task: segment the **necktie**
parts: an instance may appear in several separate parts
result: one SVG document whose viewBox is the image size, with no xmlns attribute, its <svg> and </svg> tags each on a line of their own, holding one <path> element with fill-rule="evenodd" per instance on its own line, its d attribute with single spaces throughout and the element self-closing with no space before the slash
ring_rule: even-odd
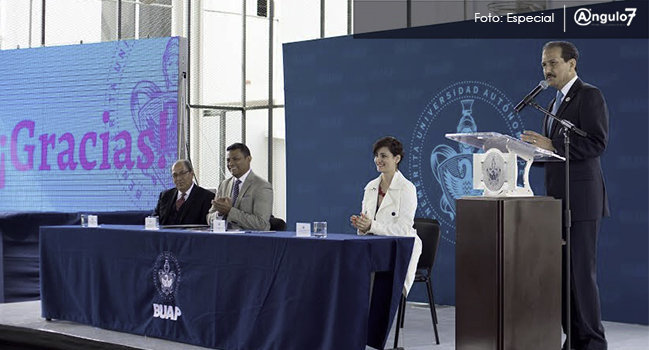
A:
<svg viewBox="0 0 649 350">
<path fill-rule="evenodd" d="M 181 197 L 175 202 L 176 207 L 177 212 L 184 203 L 185 201 L 185 195 L 186 195 L 183 191 L 181 194 Z"/>
<path fill-rule="evenodd" d="M 237 179 L 234 185 L 232 193 L 232 206 L 234 207 L 238 196 L 239 194 L 239 189 L 240 185 L 242 182 L 238 179 Z"/>
<path fill-rule="evenodd" d="M 556 96 L 556 97 L 551 113 L 556 116 L 557 113 L 562 101 L 563 95 L 561 91 L 562 90 L 558 90 Z M 552 128 L 553 120 L 552 118 L 548 117 L 548 121 L 547 126 L 548 135 L 552 134 L 551 133 Z"/>
</svg>

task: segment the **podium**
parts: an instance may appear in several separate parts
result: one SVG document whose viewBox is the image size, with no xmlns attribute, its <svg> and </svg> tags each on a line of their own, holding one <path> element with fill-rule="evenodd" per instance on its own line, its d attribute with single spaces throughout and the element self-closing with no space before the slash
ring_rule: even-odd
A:
<svg viewBox="0 0 649 350">
<path fill-rule="evenodd" d="M 565 159 L 554 153 L 523 142 L 510 136 L 492 132 L 446 134 L 447 138 L 478 148 L 485 153 L 474 154 L 473 171 L 474 187 L 485 191 L 483 197 L 463 197 L 456 202 L 456 350 L 544 350 L 561 348 L 561 278 L 562 274 L 561 201 L 550 197 L 533 196 L 528 180 L 530 165 L 535 161 L 561 161 Z M 517 186 L 518 168 L 516 163 L 519 158 L 526 162 L 523 174 L 523 187 Z"/>
<path fill-rule="evenodd" d="M 544 350 L 561 348 L 561 201 L 548 197 L 537 197 L 521 198 L 465 197 L 457 201 L 456 242 L 456 350 Z"/>
</svg>

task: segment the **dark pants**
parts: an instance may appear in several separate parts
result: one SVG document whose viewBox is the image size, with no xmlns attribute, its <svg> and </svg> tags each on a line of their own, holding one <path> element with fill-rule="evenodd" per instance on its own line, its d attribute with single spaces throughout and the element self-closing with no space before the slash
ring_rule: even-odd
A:
<svg viewBox="0 0 649 350">
<path fill-rule="evenodd" d="M 571 232 L 571 348 L 578 350 L 607 350 L 607 344 L 601 319 L 600 302 L 597 280 L 597 240 L 600 224 L 600 220 L 572 222 Z M 566 316 L 564 307 L 563 312 L 562 323 L 565 333 Z M 565 250 L 563 262 L 565 263 Z M 565 295 L 565 284 L 563 290 Z"/>
</svg>

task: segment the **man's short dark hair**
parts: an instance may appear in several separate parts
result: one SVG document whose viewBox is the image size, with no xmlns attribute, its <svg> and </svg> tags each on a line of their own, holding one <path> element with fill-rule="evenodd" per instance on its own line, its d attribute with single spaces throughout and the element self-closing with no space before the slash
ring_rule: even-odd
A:
<svg viewBox="0 0 649 350">
<path fill-rule="evenodd" d="M 227 151 L 238 150 L 240 150 L 245 157 L 247 157 L 251 155 L 249 148 L 244 144 L 242 143 L 234 143 L 226 148 Z"/>
<path fill-rule="evenodd" d="M 176 163 L 180 163 L 184 165 L 186 169 L 190 172 L 193 172 L 194 170 L 192 165 L 190 161 L 186 159 L 180 159 L 176 161 Z"/>
<path fill-rule="evenodd" d="M 577 48 L 573 43 L 566 41 L 551 41 L 546 43 L 543 47 L 543 51 L 549 48 L 557 47 L 561 48 L 561 53 L 562 59 L 566 62 L 574 58 L 577 62 L 579 58 L 579 52 Z"/>
<path fill-rule="evenodd" d="M 391 154 L 394 156 L 400 155 L 402 161 L 404 158 L 403 144 L 399 140 L 395 138 L 390 136 L 386 136 L 376 141 L 373 146 L 373 154 L 376 156 L 379 149 L 383 147 L 387 147 Z M 400 162 L 396 164 L 398 168 Z"/>
</svg>

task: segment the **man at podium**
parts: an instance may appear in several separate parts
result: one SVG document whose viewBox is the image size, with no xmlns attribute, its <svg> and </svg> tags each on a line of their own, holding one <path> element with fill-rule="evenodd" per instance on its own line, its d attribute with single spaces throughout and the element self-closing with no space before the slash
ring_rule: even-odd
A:
<svg viewBox="0 0 649 350">
<path fill-rule="evenodd" d="M 542 66 L 544 75 L 549 85 L 557 89 L 556 97 L 548 108 L 559 118 L 565 119 L 587 133 L 587 138 L 572 133 L 570 140 L 570 184 L 571 239 L 571 340 L 570 349 L 585 350 L 603 350 L 608 348 L 601 320 L 599 292 L 596 279 L 597 273 L 597 239 L 601 218 L 610 214 L 600 159 L 607 146 L 609 117 L 605 100 L 600 90 L 596 87 L 583 82 L 577 75 L 577 64 L 580 54 L 573 43 L 562 41 L 552 41 L 544 45 L 542 55 Z M 565 156 L 564 137 L 560 123 L 546 116 L 542 126 L 543 134 L 526 130 L 521 136 L 522 140 Z M 545 166 L 545 182 L 547 194 L 559 199 L 565 199 L 565 162 L 547 162 Z M 563 349 L 568 349 L 565 343 Z M 565 330 L 565 316 L 563 321 Z"/>
</svg>

